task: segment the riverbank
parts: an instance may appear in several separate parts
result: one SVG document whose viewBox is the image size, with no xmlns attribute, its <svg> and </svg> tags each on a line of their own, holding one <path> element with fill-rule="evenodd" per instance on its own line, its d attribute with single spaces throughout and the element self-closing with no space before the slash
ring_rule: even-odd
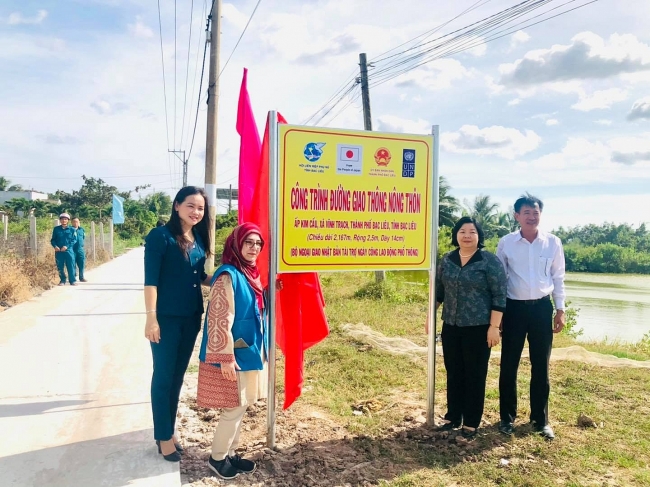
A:
<svg viewBox="0 0 650 487">
<path fill-rule="evenodd" d="M 401 337 L 425 347 L 426 290 L 395 281 L 384 287 L 375 286 L 371 272 L 322 275 L 331 332 L 329 338 L 306 352 L 304 394 L 290 410 L 278 413 L 278 453 L 265 449 L 265 408 L 262 402 L 245 416 L 242 437 L 245 453 L 261 460 L 260 470 L 252 476 L 238 478 L 233 485 L 385 486 L 406 487 L 455 486 L 650 485 L 650 406 L 647 401 L 650 385 L 649 371 L 629 368 L 607 368 L 581 362 L 552 362 L 550 417 L 558 438 L 550 444 L 532 433 L 527 423 L 530 362 L 523 358 L 518 389 L 520 398 L 518 430 L 513 439 L 498 434 L 498 357 L 490 361 L 482 435 L 470 442 L 456 436 L 434 433 L 423 424 L 426 394 L 426 359 L 405 355 L 395 355 L 350 336 L 343 325 L 362 322 L 386 337 Z M 196 365 L 195 356 L 186 380 L 181 434 L 189 448 L 181 466 L 187 486 L 221 485 L 204 467 L 219 413 L 195 407 Z M 446 378 L 442 360 L 437 360 L 436 413 L 438 420 L 445 410 Z M 619 345 L 616 353 L 650 360 L 650 342 L 646 346 Z M 278 404 L 282 404 L 283 360 L 278 359 Z M 577 343 L 570 336 L 558 335 L 554 346 L 563 347 Z M 581 414 L 590 417 L 595 427 L 577 423 Z M 597 352 L 600 345 L 579 343 Z"/>
</svg>

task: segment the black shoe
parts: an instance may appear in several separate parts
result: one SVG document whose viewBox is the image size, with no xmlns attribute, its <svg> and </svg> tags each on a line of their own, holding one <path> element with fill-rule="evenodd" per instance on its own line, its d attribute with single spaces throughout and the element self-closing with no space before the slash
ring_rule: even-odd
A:
<svg viewBox="0 0 650 487">
<path fill-rule="evenodd" d="M 62 281 L 57 285 L 60 286 L 65 286 L 66 283 L 63 281 Z"/>
<path fill-rule="evenodd" d="M 215 460 L 210 456 L 208 461 L 208 465 L 211 470 L 218 476 L 223 479 L 228 480 L 233 479 L 239 475 L 239 473 L 235 467 L 230 463 L 229 457 L 223 458 L 225 459 L 219 461 Z"/>
<path fill-rule="evenodd" d="M 449 431 L 460 428 L 462 423 L 458 422 L 448 422 L 436 427 L 435 426 L 435 431 L 441 432 L 445 431 Z"/>
<path fill-rule="evenodd" d="M 238 455 L 229 456 L 230 464 L 239 472 L 248 474 L 254 472 L 256 468 L 256 463 L 253 461 L 245 459 Z"/>
<path fill-rule="evenodd" d="M 175 451 L 170 454 L 166 455 L 163 455 L 163 458 L 168 461 L 173 462 L 180 462 L 181 460 L 181 454 L 177 451 Z M 162 452 L 159 439 L 156 442 L 158 449 L 158 453 L 162 455 Z"/>
<path fill-rule="evenodd" d="M 89 282 L 84 278 L 82 278 L 78 280 L 81 282 Z"/>
<path fill-rule="evenodd" d="M 501 433 L 509 436 L 514 434 L 514 426 L 512 422 L 502 421 L 501 421 L 498 428 Z"/>
<path fill-rule="evenodd" d="M 185 450 L 184 449 L 180 443 L 174 442 L 174 446 L 175 446 L 177 452 L 181 454 L 184 454 Z M 162 453 L 159 440 L 156 440 L 156 444 L 158 447 L 158 451 L 161 455 Z"/>
<path fill-rule="evenodd" d="M 538 433 L 547 440 L 551 441 L 556 437 L 551 426 L 547 424 L 542 426 L 534 421 L 532 423 L 534 431 Z"/>
<path fill-rule="evenodd" d="M 469 440 L 475 438 L 478 434 L 478 428 L 470 429 L 464 426 L 461 430 L 461 436 Z"/>
</svg>

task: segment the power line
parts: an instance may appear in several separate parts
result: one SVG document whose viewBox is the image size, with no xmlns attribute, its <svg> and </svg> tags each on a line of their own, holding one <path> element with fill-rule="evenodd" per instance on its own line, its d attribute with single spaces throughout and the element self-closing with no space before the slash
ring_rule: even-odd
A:
<svg viewBox="0 0 650 487">
<path fill-rule="evenodd" d="M 192 32 L 193 20 L 193 16 L 194 0 L 191 0 L 190 18 L 189 29 L 189 39 L 188 41 L 186 75 L 185 89 L 183 113 L 180 142 L 182 148 L 183 142 L 185 119 L 187 100 L 188 89 L 189 69 L 191 49 Z"/>
<path fill-rule="evenodd" d="M 381 72 L 374 73 L 370 76 L 376 80 L 371 86 L 377 86 L 393 79 L 407 72 L 434 60 L 438 59 L 462 52 L 501 38 L 511 34 L 517 30 L 522 30 L 520 26 L 536 18 L 546 15 L 551 12 L 578 0 L 570 0 L 558 6 L 496 32 L 493 31 L 500 28 L 506 23 L 510 23 L 514 18 L 521 17 L 522 13 L 515 15 L 507 21 L 494 25 L 481 33 L 491 33 L 490 36 L 483 38 L 477 38 L 476 32 L 469 32 L 470 37 L 461 43 L 453 44 L 453 40 L 459 40 L 468 35 L 468 33 L 462 34 L 451 40 L 433 48 L 427 50 L 419 56 L 413 56 L 414 61 L 419 57 L 424 58 L 416 64 L 405 67 L 398 71 L 389 72 L 389 67 L 383 70 L 385 73 L 380 77 Z M 525 28 L 545 22 L 549 20 L 594 3 L 599 0 L 592 0 L 570 9 L 565 10 L 557 14 L 523 26 Z M 554 0 L 544 0 L 533 6 L 528 11 L 534 10 Z M 442 50 L 438 53 L 424 57 L 437 49 Z"/>
<path fill-rule="evenodd" d="M 59 177 L 37 176 L 5 176 L 6 178 L 11 179 L 51 179 L 60 180 L 81 179 L 83 176 L 67 177 Z M 129 175 L 111 176 L 99 176 L 94 179 L 106 179 L 129 178 L 146 177 L 167 176 L 167 173 L 160 173 L 158 174 Z"/>
<path fill-rule="evenodd" d="M 166 88 L 165 70 L 164 59 L 164 52 L 162 30 L 162 25 L 160 4 L 160 0 L 157 1 L 158 9 L 159 30 L 160 42 L 161 56 L 162 70 L 163 86 L 164 100 L 165 116 L 166 130 L 167 150 L 169 150 L 169 138 L 168 115 L 167 105 Z M 172 173 L 171 160 L 168 152 L 168 166 L 169 170 L 170 184 L 172 180 Z"/>
<path fill-rule="evenodd" d="M 232 51 L 223 67 L 218 76 L 219 78 L 226 68 L 229 62 L 237 48 L 239 44 L 247 30 L 247 29 L 261 2 L 261 0 L 258 1 L 245 26 L 241 34 Z"/>
<path fill-rule="evenodd" d="M 198 73 L 199 58 L 201 41 L 203 33 L 200 33 L 198 37 L 198 42 L 197 46 L 194 73 L 194 78 L 192 88 L 192 94 L 189 100 L 193 100 L 195 95 L 196 89 L 196 81 Z M 203 5 L 203 14 L 201 18 L 205 18 L 207 11 L 207 0 L 204 0 Z M 191 106 L 190 108 L 190 119 L 188 119 L 188 129 L 191 118 Z M 186 140 L 183 146 L 187 147 L 189 140 Z M 186 138 L 189 139 L 189 129 Z"/>
<path fill-rule="evenodd" d="M 203 59 L 202 66 L 199 89 L 199 95 L 197 101 L 197 106 L 195 119 L 191 142 L 190 147 L 188 153 L 187 159 L 189 162 L 191 155 L 192 151 L 198 122 L 198 116 L 201 98 L 201 93 L 204 75 L 205 69 L 205 63 L 208 44 L 208 33 L 210 28 L 211 20 L 212 16 L 210 15 L 207 20 L 206 27 L 206 39 L 204 47 Z M 214 7 L 214 0 L 213 5 Z"/>
<path fill-rule="evenodd" d="M 177 115 L 177 0 L 174 0 L 174 145 L 173 147 L 176 151 L 176 137 Z"/>
</svg>

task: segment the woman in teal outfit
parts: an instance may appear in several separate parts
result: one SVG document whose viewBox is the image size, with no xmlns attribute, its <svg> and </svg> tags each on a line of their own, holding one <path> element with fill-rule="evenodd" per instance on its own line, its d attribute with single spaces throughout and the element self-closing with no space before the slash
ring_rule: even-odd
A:
<svg viewBox="0 0 650 487">
<path fill-rule="evenodd" d="M 203 189 L 191 186 L 180 189 L 174 200 L 171 217 L 166 225 L 154 228 L 146 237 L 145 250 L 145 298 L 146 314 L 145 337 L 150 340 L 153 358 L 153 374 L 151 386 L 151 397 L 154 427 L 154 436 L 160 453 L 169 461 L 179 462 L 183 449 L 174 434 L 177 409 L 183 380 L 201 324 L 201 317 L 204 310 L 201 285 L 209 285 L 211 278 L 204 270 L 206 257 L 212 254 L 213 245 L 209 237 L 210 219 L 206 211 L 208 200 Z"/>
</svg>

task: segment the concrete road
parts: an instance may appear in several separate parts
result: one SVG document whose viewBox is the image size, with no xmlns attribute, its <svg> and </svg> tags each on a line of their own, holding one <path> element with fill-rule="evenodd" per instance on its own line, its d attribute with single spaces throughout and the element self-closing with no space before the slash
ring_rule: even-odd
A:
<svg viewBox="0 0 650 487">
<path fill-rule="evenodd" d="M 179 465 L 167 462 L 157 453 L 153 437 L 149 390 L 152 365 L 150 348 L 143 334 L 145 316 L 143 300 L 143 249 L 139 248 L 87 273 L 88 282 L 75 286 L 57 287 L 30 301 L 0 313 L 0 485 L 22 487 L 59 487 L 180 486 Z"/>
</svg>

